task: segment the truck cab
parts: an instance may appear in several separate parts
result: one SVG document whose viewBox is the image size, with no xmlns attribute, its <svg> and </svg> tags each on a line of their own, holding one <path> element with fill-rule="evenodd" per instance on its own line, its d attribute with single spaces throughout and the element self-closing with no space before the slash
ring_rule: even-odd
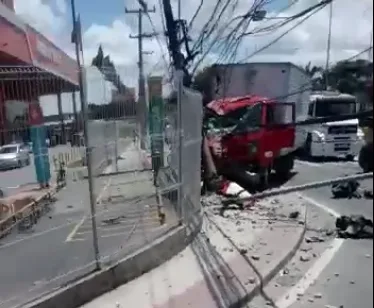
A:
<svg viewBox="0 0 374 308">
<path fill-rule="evenodd" d="M 359 121 L 357 119 L 335 122 L 329 122 L 322 124 L 307 126 L 308 135 L 304 146 L 304 150 L 307 155 L 311 157 L 330 157 L 345 158 L 352 160 L 358 155 L 364 142 L 364 135 L 362 131 L 359 127 Z M 312 93 L 309 100 L 308 113 L 308 118 L 313 119 L 315 118 L 353 114 L 357 112 L 358 104 L 356 98 L 351 95 L 334 92 L 325 91 L 321 92 Z"/>
<path fill-rule="evenodd" d="M 234 164 L 253 173 L 258 174 L 262 185 L 267 187 L 269 174 L 273 169 L 278 174 L 284 177 L 288 176 L 294 165 L 295 121 L 295 104 L 291 103 L 283 103 L 262 97 L 254 96 L 243 96 L 245 97 L 230 98 L 213 101 L 207 105 L 207 114 L 205 125 L 210 146 L 218 168 L 228 168 Z"/>
</svg>

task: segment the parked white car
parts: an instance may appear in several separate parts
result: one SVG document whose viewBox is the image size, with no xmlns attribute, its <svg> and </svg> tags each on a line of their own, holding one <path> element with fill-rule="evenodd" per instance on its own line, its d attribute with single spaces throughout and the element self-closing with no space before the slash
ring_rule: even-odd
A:
<svg viewBox="0 0 374 308">
<path fill-rule="evenodd" d="M 7 169 L 20 168 L 30 165 L 30 157 L 29 150 L 28 146 L 20 143 L 15 143 L 13 144 L 6 145 L 0 148 L 0 169 Z"/>
</svg>

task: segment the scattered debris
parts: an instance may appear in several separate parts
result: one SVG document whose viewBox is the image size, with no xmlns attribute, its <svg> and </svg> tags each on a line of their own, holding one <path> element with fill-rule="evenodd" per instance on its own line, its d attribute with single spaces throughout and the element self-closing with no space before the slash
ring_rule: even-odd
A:
<svg viewBox="0 0 374 308">
<path fill-rule="evenodd" d="M 336 223 L 335 224 L 338 231 L 338 235 L 343 238 L 362 239 L 373 239 L 373 220 L 368 219 L 361 215 L 352 215 L 350 216 L 342 216 L 336 219 Z"/>
<path fill-rule="evenodd" d="M 122 215 L 114 218 L 112 218 L 102 220 L 103 223 L 108 224 L 117 224 L 121 223 L 121 219 L 127 218 L 126 217 Z"/>
<path fill-rule="evenodd" d="M 300 261 L 303 262 L 309 262 L 310 261 L 310 257 L 307 255 L 304 254 L 300 256 Z"/>
<path fill-rule="evenodd" d="M 365 190 L 364 191 L 364 197 L 367 199 L 373 199 L 373 190 L 367 190 L 369 189 Z"/>
<path fill-rule="evenodd" d="M 354 180 L 350 180 L 350 181 L 333 185 L 332 188 L 332 193 L 334 198 L 337 199 L 341 199 L 346 198 L 350 199 L 355 198 L 359 199 L 363 197 L 361 195 L 358 191 L 359 186 L 360 188 L 360 183 Z"/>
<path fill-rule="evenodd" d="M 260 256 L 256 255 L 252 255 L 251 258 L 255 261 L 259 261 L 260 260 Z"/>
<path fill-rule="evenodd" d="M 306 243 L 321 243 L 326 241 L 321 237 L 316 236 L 312 236 L 310 237 L 306 237 L 305 239 Z"/>
<path fill-rule="evenodd" d="M 248 281 L 249 284 L 255 284 L 256 282 L 256 278 L 252 277 L 250 277 Z"/>
<path fill-rule="evenodd" d="M 291 212 L 289 215 L 289 218 L 292 219 L 296 219 L 300 216 L 300 212 L 298 211 L 293 211 L 295 212 Z"/>
</svg>

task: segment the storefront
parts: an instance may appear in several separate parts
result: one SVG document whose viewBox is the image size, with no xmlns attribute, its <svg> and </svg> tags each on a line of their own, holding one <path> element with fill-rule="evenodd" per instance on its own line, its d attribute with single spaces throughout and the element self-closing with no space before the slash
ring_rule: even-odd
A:
<svg viewBox="0 0 374 308">
<path fill-rule="evenodd" d="M 27 135 L 29 114 L 29 108 L 30 102 L 38 102 L 40 96 L 55 94 L 57 95 L 66 92 L 72 92 L 78 90 L 78 68 L 76 62 L 41 34 L 25 23 L 16 15 L 12 9 L 12 1 L 7 1 L 7 7 L 4 3 L 0 2 L 0 30 L 1 34 L 0 39 L 0 143 L 3 144 L 12 140 L 16 131 L 18 135 L 23 130 L 23 135 Z M 56 110 L 62 110 L 56 106 Z"/>
</svg>

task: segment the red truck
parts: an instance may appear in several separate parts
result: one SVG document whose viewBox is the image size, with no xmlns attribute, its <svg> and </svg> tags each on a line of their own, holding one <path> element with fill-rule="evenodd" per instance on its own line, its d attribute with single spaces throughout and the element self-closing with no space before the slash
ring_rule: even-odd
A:
<svg viewBox="0 0 374 308">
<path fill-rule="evenodd" d="M 260 184 L 263 188 L 267 187 L 270 172 L 274 170 L 280 177 L 287 177 L 294 166 L 295 120 L 295 104 L 290 102 L 285 103 L 259 96 L 250 95 L 248 96 L 220 99 L 211 102 L 206 106 L 205 129 L 217 168 L 229 168 L 234 165 L 238 167 L 257 174 Z"/>
</svg>

